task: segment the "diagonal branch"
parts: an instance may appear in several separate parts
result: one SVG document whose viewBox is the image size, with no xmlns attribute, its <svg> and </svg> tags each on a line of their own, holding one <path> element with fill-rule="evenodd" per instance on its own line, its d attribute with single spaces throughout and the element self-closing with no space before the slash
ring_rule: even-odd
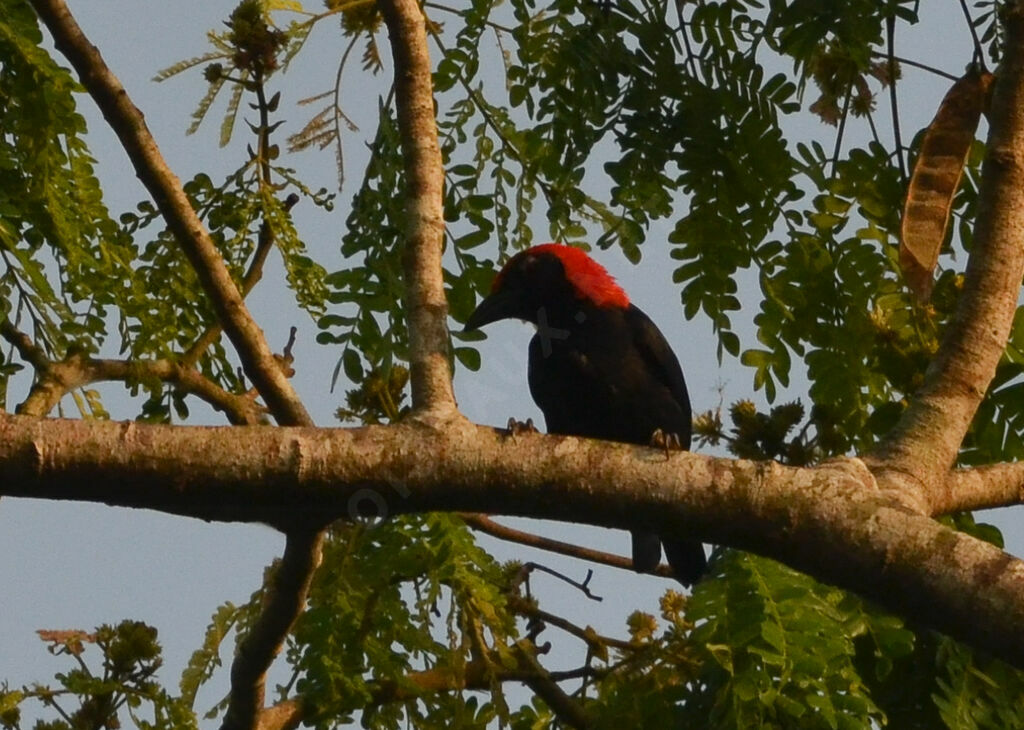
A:
<svg viewBox="0 0 1024 730">
<path fill-rule="evenodd" d="M 1024 270 L 1024 3 L 1017 2 L 1004 14 L 1007 36 L 1005 54 L 994 88 L 989 116 L 990 128 L 980 190 L 973 245 L 967 267 L 964 288 L 955 317 L 947 329 L 943 342 L 927 373 L 922 389 L 914 396 L 896 428 L 873 453 L 869 462 L 880 481 L 920 492 L 926 501 L 942 488 L 947 473 L 953 465 L 964 436 L 992 378 L 1009 334 Z"/>
<path fill-rule="evenodd" d="M 443 280 L 442 257 L 444 229 L 443 196 L 444 172 L 437 134 L 430 62 L 427 46 L 425 19 L 417 0 L 383 0 L 379 6 L 387 25 L 395 68 L 395 93 L 399 130 L 403 153 L 407 219 L 403 260 L 405 291 L 404 307 L 409 327 L 410 378 L 413 408 L 447 415 L 456 409 L 452 384 L 447 309 Z"/>
<path fill-rule="evenodd" d="M 538 697 L 542 698 L 557 718 L 569 727 L 579 730 L 584 730 L 592 726 L 592 722 L 579 703 L 563 690 L 536 658 L 536 650 L 528 640 L 521 640 L 516 643 L 515 654 L 519 664 L 528 668 L 529 672 L 522 680 Z"/>
<path fill-rule="evenodd" d="M 130 158 L 137 175 L 147 189 L 194 269 L 218 317 L 239 355 L 245 372 L 259 390 L 277 420 L 286 425 L 312 424 L 311 420 L 289 381 L 276 362 L 261 330 L 248 312 L 221 256 L 205 228 L 193 209 L 178 179 L 166 164 L 139 110 L 132 102 L 124 88 L 76 22 L 63 0 L 31 0 L 31 4 L 52 35 L 55 45 L 71 64 Z"/>
<path fill-rule="evenodd" d="M 311 419 L 266 342 L 263 333 L 249 313 L 240 294 L 210 236 L 192 208 L 176 176 L 168 168 L 137 107 L 75 21 L 63 0 L 31 0 L 33 6 L 52 34 L 56 47 L 65 55 L 124 147 L 135 169 L 196 272 L 220 322 L 239 355 L 243 368 L 266 402 L 275 419 L 282 425 L 313 425 Z M 305 526 L 289 534 L 281 567 L 271 583 L 266 606 L 241 647 L 232 669 L 232 700 L 225 718 L 226 727 L 253 728 L 262 705 L 265 673 L 282 646 L 284 638 L 305 604 L 305 592 L 319 558 L 322 536 Z"/>
<path fill-rule="evenodd" d="M 631 571 L 634 570 L 632 559 L 622 556 L 592 549 L 523 531 L 500 524 L 487 515 L 471 513 L 460 513 L 459 517 L 471 528 L 500 539 L 596 563 Z M 662 564 L 652 573 L 664 577 L 670 578 L 674 575 L 668 565 Z"/>
<path fill-rule="evenodd" d="M 50 364 L 50 360 L 43 349 L 33 342 L 31 337 L 27 333 L 23 332 L 4 315 L 0 320 L 0 337 L 11 343 L 25 361 L 38 371 L 45 370 Z"/>
</svg>

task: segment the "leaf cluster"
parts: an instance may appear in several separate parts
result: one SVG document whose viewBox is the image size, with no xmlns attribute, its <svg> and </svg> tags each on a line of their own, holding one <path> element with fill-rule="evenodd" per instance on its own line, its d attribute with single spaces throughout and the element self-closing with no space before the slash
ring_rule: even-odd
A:
<svg viewBox="0 0 1024 730">
<path fill-rule="evenodd" d="M 115 626 L 103 625 L 91 633 L 78 630 L 38 632 L 53 656 L 70 658 L 72 669 L 56 674 L 57 685 L 51 686 L 37 684 L 12 691 L 5 684 L 0 690 L 0 727 L 9 730 L 21 728 L 21 705 L 29 701 L 37 703 L 57 717 L 52 720 L 38 720 L 34 725 L 35 730 L 116 730 L 122 726 L 122 719 L 127 718 L 137 727 L 146 730 L 160 728 L 198 728 L 196 721 L 188 703 L 168 694 L 155 679 L 162 662 L 156 629 L 137 621 L 125 620 Z"/>
<path fill-rule="evenodd" d="M 131 280 L 132 246 L 108 213 L 84 137 L 87 125 L 76 109 L 77 82 L 40 47 L 42 37 L 33 9 L 22 0 L 4 0 L 0 17 L 0 316 L 30 321 L 34 340 L 50 356 L 63 356 L 70 351 L 97 352 L 102 339 L 109 308 L 121 299 L 119 289 L 109 283 Z M 0 369 L 0 389 L 5 388 L 9 370 Z"/>
</svg>

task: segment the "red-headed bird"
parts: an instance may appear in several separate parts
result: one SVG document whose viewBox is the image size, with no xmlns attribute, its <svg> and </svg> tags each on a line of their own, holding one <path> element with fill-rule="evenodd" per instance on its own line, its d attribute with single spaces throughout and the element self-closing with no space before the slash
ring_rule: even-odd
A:
<svg viewBox="0 0 1024 730">
<path fill-rule="evenodd" d="M 548 432 L 637 444 L 649 444 L 656 431 L 677 436 L 682 448 L 689 449 L 691 438 L 691 408 L 682 370 L 665 338 L 647 315 L 634 305 L 608 272 L 582 250 L 559 244 L 538 245 L 512 257 L 494 279 L 491 293 L 479 304 L 464 327 L 470 331 L 500 319 L 515 318 L 535 324 L 538 330 L 529 344 L 528 379 L 531 395 L 544 415 Z M 662 543 L 674 575 L 687 586 L 695 582 L 707 568 L 702 544 L 672 536 L 632 532 L 633 569 L 649 573 L 660 563 Z"/>
</svg>

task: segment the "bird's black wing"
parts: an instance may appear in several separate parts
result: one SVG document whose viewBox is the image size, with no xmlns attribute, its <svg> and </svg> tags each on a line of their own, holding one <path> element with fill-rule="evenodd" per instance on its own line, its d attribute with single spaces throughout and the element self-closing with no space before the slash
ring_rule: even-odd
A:
<svg viewBox="0 0 1024 730">
<path fill-rule="evenodd" d="M 691 440 L 691 422 L 692 412 L 687 388 L 682 370 L 678 360 L 665 338 L 650 318 L 642 310 L 631 304 L 625 315 L 634 337 L 634 344 L 653 375 L 665 385 L 684 414 L 684 423 L 679 424 L 677 430 L 685 430 L 677 434 L 684 449 L 689 449 Z"/>
<path fill-rule="evenodd" d="M 691 444 L 692 412 L 683 372 L 678 360 L 662 333 L 644 312 L 631 304 L 625 315 L 634 337 L 634 345 L 652 375 L 666 387 L 679 408 L 679 421 L 673 425 L 665 424 L 661 426 L 664 430 L 673 432 L 679 437 L 681 447 L 688 450 Z M 707 570 L 707 561 L 701 544 L 673 534 L 661 534 L 653 538 L 654 543 L 660 539 L 669 563 L 677 579 L 686 586 L 693 585 Z M 641 532 L 633 532 L 634 564 L 638 554 L 647 555 L 642 549 L 652 544 L 652 536 Z"/>
</svg>

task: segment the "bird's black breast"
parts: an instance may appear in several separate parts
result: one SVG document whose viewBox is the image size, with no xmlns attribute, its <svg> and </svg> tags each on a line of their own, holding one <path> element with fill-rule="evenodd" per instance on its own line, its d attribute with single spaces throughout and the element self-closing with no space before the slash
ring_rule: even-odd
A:
<svg viewBox="0 0 1024 730">
<path fill-rule="evenodd" d="M 646 444 L 656 428 L 677 434 L 683 446 L 688 448 L 690 441 L 691 411 L 683 374 L 677 359 L 662 334 L 639 308 L 601 308 L 581 306 L 573 316 L 550 322 L 539 328 L 529 346 L 529 383 L 532 396 L 544 414 L 548 432 Z"/>
</svg>

